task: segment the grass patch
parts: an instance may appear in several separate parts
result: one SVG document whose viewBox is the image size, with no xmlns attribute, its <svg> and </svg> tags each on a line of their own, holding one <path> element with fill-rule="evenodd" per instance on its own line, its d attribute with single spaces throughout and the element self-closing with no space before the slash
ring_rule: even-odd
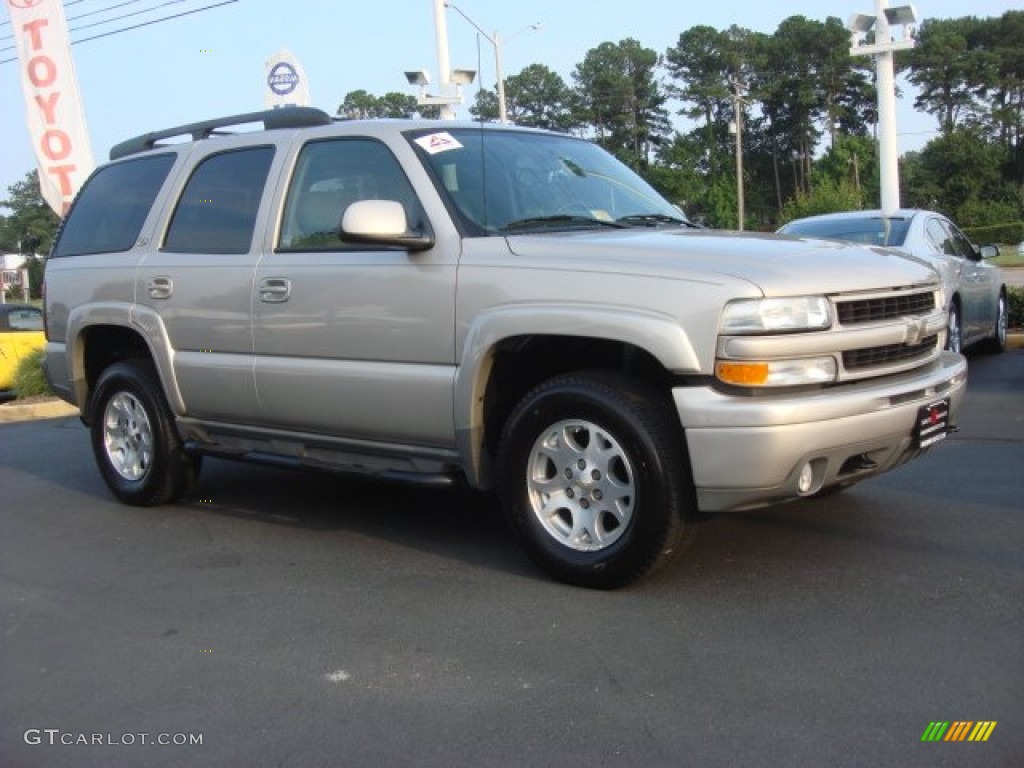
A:
<svg viewBox="0 0 1024 768">
<path fill-rule="evenodd" d="M 17 399 L 23 399 L 53 394 L 46 382 L 42 366 L 44 350 L 38 349 L 20 360 L 14 376 L 14 389 Z"/>
<path fill-rule="evenodd" d="M 1008 312 L 1008 326 L 1011 328 L 1024 328 L 1024 287 L 1018 286 L 1007 286 Z"/>
<path fill-rule="evenodd" d="M 993 259 L 988 262 L 1001 267 L 1024 267 L 1024 255 L 1018 254 L 1018 244 L 1004 244 L 999 246 L 1000 250 L 1000 255 Z"/>
</svg>

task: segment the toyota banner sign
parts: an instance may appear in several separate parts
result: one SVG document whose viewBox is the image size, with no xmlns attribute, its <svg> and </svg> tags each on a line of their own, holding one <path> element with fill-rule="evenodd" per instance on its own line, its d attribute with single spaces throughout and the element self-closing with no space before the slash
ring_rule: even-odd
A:
<svg viewBox="0 0 1024 768">
<path fill-rule="evenodd" d="M 45 201 L 60 217 L 65 214 L 79 188 L 94 168 L 88 132 L 74 69 L 62 0 L 7 0 L 26 107 L 27 123 L 31 140 L 37 159 L 40 188 Z"/>
</svg>

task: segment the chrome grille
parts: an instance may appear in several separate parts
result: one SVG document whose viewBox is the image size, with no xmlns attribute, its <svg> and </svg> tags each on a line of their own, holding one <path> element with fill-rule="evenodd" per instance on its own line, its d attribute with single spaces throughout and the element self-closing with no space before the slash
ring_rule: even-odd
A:
<svg viewBox="0 0 1024 768">
<path fill-rule="evenodd" d="M 925 338 L 920 343 L 915 345 L 895 344 L 843 352 L 843 364 L 847 371 L 852 371 L 914 359 L 913 358 L 931 353 L 935 348 L 939 336 L 933 335 Z"/>
<path fill-rule="evenodd" d="M 853 325 L 887 320 L 904 316 L 913 316 L 929 314 L 935 307 L 934 293 L 924 292 L 857 300 L 837 300 L 836 305 L 839 322 L 843 325 Z"/>
</svg>

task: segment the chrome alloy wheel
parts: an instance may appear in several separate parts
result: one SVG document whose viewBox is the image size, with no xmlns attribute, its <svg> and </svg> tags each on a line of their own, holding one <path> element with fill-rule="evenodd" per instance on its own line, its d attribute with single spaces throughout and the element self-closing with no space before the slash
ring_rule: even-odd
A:
<svg viewBox="0 0 1024 768">
<path fill-rule="evenodd" d="M 949 311 L 948 322 L 948 330 L 947 349 L 957 353 L 961 353 L 962 341 L 962 328 L 960 322 L 959 312 L 956 306 L 951 306 Z"/>
<path fill-rule="evenodd" d="M 551 425 L 534 442 L 527 467 L 527 489 L 532 512 L 544 528 L 556 541 L 576 551 L 587 552 L 599 551 L 613 545 L 626 530 L 633 516 L 636 500 L 634 473 L 627 453 L 610 433 L 594 423 L 584 420 L 564 420 Z"/>
<path fill-rule="evenodd" d="M 1007 301 L 1005 295 L 1000 295 L 998 303 L 996 325 L 996 331 L 995 342 L 999 348 L 1005 347 L 1007 338 L 1008 326 L 1008 318 Z"/>
<path fill-rule="evenodd" d="M 153 459 L 153 433 L 149 418 L 141 402 L 132 394 L 122 390 L 109 399 L 103 415 L 103 436 L 106 453 L 110 465 L 124 480 L 137 481 L 144 477 L 151 467 Z"/>
</svg>

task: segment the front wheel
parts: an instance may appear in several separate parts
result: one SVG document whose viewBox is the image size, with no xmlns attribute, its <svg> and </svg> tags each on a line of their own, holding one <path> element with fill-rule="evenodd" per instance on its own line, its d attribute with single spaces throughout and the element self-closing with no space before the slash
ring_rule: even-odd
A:
<svg viewBox="0 0 1024 768">
<path fill-rule="evenodd" d="M 499 489 L 506 518 L 532 560 L 555 579 L 580 586 L 608 589 L 625 585 L 667 560 L 680 544 L 695 504 L 683 434 L 670 401 L 657 391 L 632 378 L 614 372 L 588 372 L 558 376 L 533 389 L 515 408 L 504 428 L 498 458 Z"/>
<path fill-rule="evenodd" d="M 97 382 L 91 413 L 91 439 L 94 455 L 102 477 L 113 494 L 122 502 L 138 506 L 151 506 L 175 501 L 194 487 L 200 467 L 200 459 L 186 455 L 154 369 L 149 362 L 140 360 L 115 363 L 103 371 Z"/>
<path fill-rule="evenodd" d="M 958 353 L 962 352 L 962 329 L 959 311 L 956 304 L 951 304 L 948 317 L 948 333 L 946 347 L 949 350 Z"/>
</svg>

